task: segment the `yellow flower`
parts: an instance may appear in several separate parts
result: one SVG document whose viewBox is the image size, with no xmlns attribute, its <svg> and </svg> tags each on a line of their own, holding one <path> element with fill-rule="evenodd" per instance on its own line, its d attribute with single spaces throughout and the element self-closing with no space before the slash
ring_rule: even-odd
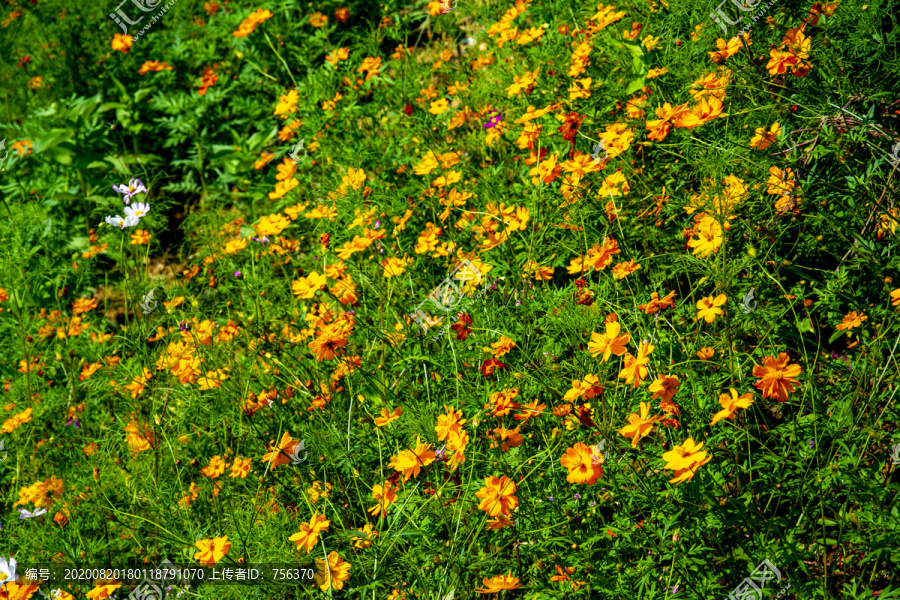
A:
<svg viewBox="0 0 900 600">
<path fill-rule="evenodd" d="M 694 320 L 704 319 L 708 324 L 713 322 L 717 316 L 725 314 L 719 307 L 727 302 L 727 298 L 725 294 L 721 294 L 715 298 L 712 296 L 706 297 L 697 302 L 696 306 L 698 313 Z"/>
<path fill-rule="evenodd" d="M 133 42 L 133 38 L 131 35 L 115 33 L 111 45 L 112 49 L 126 53 L 130 52 Z"/>
<path fill-rule="evenodd" d="M 630 334 L 619 335 L 621 327 L 619 322 L 605 323 L 606 333 L 602 335 L 592 331 L 591 340 L 588 344 L 588 350 L 593 357 L 603 354 L 602 362 L 607 362 L 614 353 L 617 356 L 621 356 L 626 353 L 626 346 L 630 340 Z"/>
<path fill-rule="evenodd" d="M 319 538 L 319 534 L 327 530 L 330 523 L 331 522 L 325 519 L 324 515 L 320 515 L 316 512 L 308 523 L 306 522 L 301 523 L 299 532 L 292 535 L 288 540 L 295 542 L 297 549 L 305 548 L 307 554 L 311 553 Z"/>
<path fill-rule="evenodd" d="M 618 373 L 618 378 L 625 379 L 627 383 L 632 383 L 635 390 L 648 375 L 648 370 L 646 366 L 649 362 L 648 356 L 655 350 L 653 345 L 642 341 L 639 346 L 638 353 L 636 357 L 628 353 L 625 357 L 625 367 Z"/>
<path fill-rule="evenodd" d="M 707 453 L 701 450 L 705 442 L 695 443 L 692 438 L 688 438 L 682 445 L 677 446 L 670 451 L 665 453 L 662 457 L 667 463 L 664 468 L 675 471 L 675 476 L 669 483 L 678 484 L 691 480 L 699 467 L 711 461 L 711 457 L 707 457 Z"/>
<path fill-rule="evenodd" d="M 730 388 L 730 392 L 731 396 L 724 394 L 719 394 L 719 402 L 723 409 L 715 414 L 710 425 L 714 425 L 719 421 L 725 418 L 730 419 L 734 419 L 737 408 L 748 408 L 754 401 L 751 393 L 745 393 L 739 397 L 735 389 Z"/>
<path fill-rule="evenodd" d="M 322 289 L 326 284 L 327 279 L 325 275 L 321 275 L 314 271 L 307 277 L 302 277 L 291 284 L 293 294 L 303 299 L 308 299 L 312 298 L 318 290 Z"/>
<path fill-rule="evenodd" d="M 379 531 L 374 531 L 371 524 L 367 523 L 361 531 L 366 537 L 353 536 L 352 534 L 350 540 L 354 543 L 354 547 L 359 548 L 371 547 L 373 539 L 378 536 Z"/>
<path fill-rule="evenodd" d="M 327 568 L 326 561 L 321 559 L 316 559 L 316 563 L 318 570 L 314 576 L 316 582 L 322 591 L 326 591 L 330 587 L 335 590 L 341 590 L 345 581 L 349 580 L 349 572 L 351 568 L 351 564 L 340 558 L 336 551 L 332 551 L 327 558 Z"/>
<path fill-rule="evenodd" d="M 635 413 L 630 415 L 628 419 L 629 424 L 618 431 L 622 436 L 632 438 L 632 448 L 636 447 L 639 441 L 651 433 L 654 423 L 660 420 L 658 416 L 649 417 L 650 406 L 650 402 L 640 402 L 640 415 Z"/>
<path fill-rule="evenodd" d="M 194 545 L 200 550 L 192 556 L 199 561 L 204 566 L 210 566 L 214 565 L 222 559 L 229 552 L 231 545 L 226 536 L 209 539 L 198 540 Z"/>
<path fill-rule="evenodd" d="M 449 102 L 446 98 L 442 98 L 437 100 L 430 103 L 429 113 L 437 115 L 444 113 L 449 107 Z"/>
</svg>

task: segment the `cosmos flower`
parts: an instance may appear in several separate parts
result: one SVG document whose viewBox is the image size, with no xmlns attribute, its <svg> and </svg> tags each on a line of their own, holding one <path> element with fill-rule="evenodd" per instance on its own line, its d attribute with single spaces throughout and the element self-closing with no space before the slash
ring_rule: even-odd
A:
<svg viewBox="0 0 900 600">
<path fill-rule="evenodd" d="M 628 417 L 629 424 L 617 431 L 622 435 L 632 439 L 631 448 L 636 447 L 641 438 L 648 436 L 653 429 L 653 424 L 659 420 L 658 416 L 649 417 L 649 412 L 651 406 L 649 402 L 640 402 L 640 416 L 636 413 L 632 414 Z"/>
<path fill-rule="evenodd" d="M 132 178 L 127 185 L 112 186 L 112 189 L 117 192 L 124 194 L 123 200 L 126 205 L 129 204 L 133 196 L 139 193 L 146 193 L 147 189 L 139 179 Z"/>
<path fill-rule="evenodd" d="M 753 376 L 762 378 L 756 384 L 757 389 L 763 390 L 763 398 L 775 398 L 780 402 L 786 401 L 790 393 L 794 392 L 794 386 L 799 384 L 794 378 L 801 374 L 802 368 L 798 365 L 788 365 L 790 358 L 787 353 L 780 353 L 777 358 L 773 356 L 768 356 L 763 359 L 763 366 L 753 366 Z"/>
<path fill-rule="evenodd" d="M 737 408 L 748 408 L 754 401 L 752 394 L 748 393 L 738 396 L 736 389 L 730 388 L 730 398 L 728 394 L 720 394 L 719 398 L 719 402 L 723 409 L 715 414 L 710 425 L 714 425 L 719 421 L 723 419 L 734 419 Z"/>
<path fill-rule="evenodd" d="M 481 594 L 486 594 L 497 593 L 504 590 L 511 590 L 520 588 L 519 579 L 511 575 L 511 570 L 506 575 L 502 574 L 489 578 L 483 578 L 483 583 L 486 588 L 476 588 L 475 591 Z"/>
<path fill-rule="evenodd" d="M 128 216 L 124 219 L 118 215 L 112 217 L 106 217 L 105 222 L 110 225 L 116 227 L 123 229 L 127 227 L 133 227 L 139 223 L 139 218 L 132 216 Z"/>
</svg>

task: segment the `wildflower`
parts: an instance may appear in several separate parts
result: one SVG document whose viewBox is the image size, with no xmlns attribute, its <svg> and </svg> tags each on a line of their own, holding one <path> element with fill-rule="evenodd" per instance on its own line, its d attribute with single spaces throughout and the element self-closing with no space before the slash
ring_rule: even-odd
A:
<svg viewBox="0 0 900 600">
<path fill-rule="evenodd" d="M 511 571 L 506 574 L 497 575 L 492 578 L 483 577 L 483 583 L 486 588 L 476 588 L 475 591 L 481 594 L 499 593 L 499 591 L 516 589 L 520 588 L 519 579 L 511 575 Z"/>
<path fill-rule="evenodd" d="M 493 374 L 495 369 L 500 368 L 507 368 L 507 365 L 495 358 L 491 358 L 484 361 L 480 369 L 483 375 L 484 376 L 490 378 Z"/>
<path fill-rule="evenodd" d="M 151 237 L 151 235 L 148 231 L 141 229 L 134 231 L 131 235 L 130 245 L 144 245 L 148 244 Z"/>
<path fill-rule="evenodd" d="M 313 297 L 317 291 L 325 287 L 327 279 L 325 275 L 321 275 L 314 271 L 307 277 L 304 277 L 292 282 L 291 287 L 293 294 L 303 299 L 309 299 Z"/>
<path fill-rule="evenodd" d="M 260 459 L 265 463 L 269 463 L 269 468 L 273 469 L 282 464 L 287 464 L 291 461 L 295 447 L 300 443 L 291 437 L 287 432 L 284 432 L 282 437 L 277 446 Z"/>
<path fill-rule="evenodd" d="M 149 211 L 149 205 L 145 203 L 136 203 L 132 206 L 126 206 L 124 210 L 126 218 L 130 218 L 139 219 L 146 215 Z"/>
<path fill-rule="evenodd" d="M 354 547 L 361 549 L 362 548 L 371 547 L 373 539 L 378 536 L 379 531 L 374 531 L 371 524 L 367 523 L 359 533 L 364 533 L 365 537 L 351 536 L 350 540 L 354 543 Z"/>
<path fill-rule="evenodd" d="M 380 410 L 381 417 L 375 417 L 374 420 L 376 427 L 383 427 L 396 420 L 404 413 L 402 407 L 395 407 L 392 413 L 388 411 L 388 409 L 384 408 Z"/>
<path fill-rule="evenodd" d="M 388 507 L 397 499 L 396 489 L 390 480 L 385 480 L 383 485 L 376 484 L 372 488 L 372 495 L 378 503 L 366 510 L 373 516 L 378 516 L 382 518 L 386 516 Z"/>
<path fill-rule="evenodd" d="M 628 418 L 629 424 L 618 431 L 622 436 L 632 438 L 632 448 L 636 447 L 641 438 L 648 436 L 653 429 L 653 424 L 659 420 L 658 416 L 649 417 L 650 406 L 650 402 L 640 402 L 640 415 L 633 413 Z"/>
<path fill-rule="evenodd" d="M 618 373 L 618 378 L 625 379 L 626 383 L 632 383 L 635 390 L 648 375 L 648 370 L 645 365 L 649 364 L 649 360 L 648 356 L 655 350 L 653 345 L 642 341 L 639 346 L 638 353 L 636 357 L 628 353 L 625 356 L 625 367 Z"/>
<path fill-rule="evenodd" d="M 391 460 L 388 465 L 403 474 L 404 481 L 408 480 L 412 477 L 416 477 L 421 471 L 422 467 L 426 467 L 435 461 L 435 452 L 431 449 L 431 445 L 427 443 L 422 443 L 417 435 L 416 448 L 404 450 L 397 455 L 391 456 Z"/>
<path fill-rule="evenodd" d="M 770 131 L 766 132 L 764 127 L 756 128 L 754 137 L 750 140 L 750 147 L 760 150 L 764 150 L 777 140 L 781 132 L 781 128 L 780 124 L 776 122 L 770 127 Z"/>
<path fill-rule="evenodd" d="M 430 107 L 428 112 L 435 115 L 439 115 L 447 111 L 449 107 L 449 101 L 445 98 L 441 98 L 437 100 L 430 103 Z"/>
<path fill-rule="evenodd" d="M 512 350 L 516 345 L 514 341 L 505 336 L 501 335 L 501 339 L 498 341 L 491 344 L 491 348 L 493 348 L 492 354 L 496 358 L 500 358 Z"/>
<path fill-rule="evenodd" d="M 662 398 L 661 404 L 667 404 L 671 403 L 673 397 L 677 391 L 677 387 L 679 383 L 678 377 L 673 375 L 659 375 L 653 383 L 649 386 L 648 391 L 653 392 L 651 399 L 655 399 Z"/>
<path fill-rule="evenodd" d="M 639 269 L 641 265 L 632 259 L 628 262 L 620 262 L 613 266 L 612 271 L 613 277 L 617 279 L 623 279 L 623 278 Z"/>
<path fill-rule="evenodd" d="M 126 217 L 124 219 L 118 215 L 112 217 L 106 217 L 105 222 L 110 225 L 122 229 L 126 227 L 132 227 L 138 224 L 139 220 L 138 218 L 131 216 Z"/>
<path fill-rule="evenodd" d="M 112 595 L 114 591 L 123 585 L 114 581 L 112 582 L 107 582 L 104 580 L 98 580 L 97 585 L 85 595 L 90 600 L 106 600 Z"/>
<path fill-rule="evenodd" d="M 714 425 L 719 421 L 725 418 L 730 419 L 734 419 L 735 415 L 735 411 L 739 408 L 748 408 L 754 401 L 751 393 L 744 394 L 739 397 L 736 389 L 730 388 L 731 397 L 727 394 L 720 394 L 718 400 L 723 409 L 715 414 L 710 425 Z"/>
<path fill-rule="evenodd" d="M 891 304 L 893 306 L 900 306 L 900 288 L 895 289 L 890 292 Z"/>
<path fill-rule="evenodd" d="M 692 438 L 688 438 L 682 445 L 677 446 L 670 451 L 663 454 L 662 458 L 668 462 L 664 468 L 675 471 L 675 477 L 668 482 L 675 484 L 679 484 L 691 480 L 698 468 L 711 461 L 711 457 L 707 457 L 707 453 L 700 450 L 704 446 L 704 442 L 696 444 Z"/>
<path fill-rule="evenodd" d="M 727 302 L 727 298 L 725 294 L 721 294 L 716 297 L 711 296 L 703 298 L 697 302 L 696 307 L 698 311 L 695 321 L 703 318 L 708 324 L 713 322 L 717 316 L 725 314 L 719 307 Z"/>
<path fill-rule="evenodd" d="M 36 508 L 34 512 L 30 512 L 26 509 L 19 508 L 20 515 L 19 518 L 22 519 L 34 518 L 39 516 L 48 512 L 46 509 L 40 508 Z"/>
<path fill-rule="evenodd" d="M 844 316 L 841 323 L 836 326 L 836 330 L 849 330 L 861 325 L 863 321 L 867 320 L 869 318 L 863 313 L 857 313 L 856 311 L 852 311 Z"/>
<path fill-rule="evenodd" d="M 464 341 L 471 332 L 469 327 L 472 323 L 472 317 L 468 314 L 459 314 L 459 320 L 451 326 L 451 330 L 458 332 L 456 333 L 457 340 Z"/>
<path fill-rule="evenodd" d="M 173 67 L 164 62 L 156 61 L 145 61 L 138 72 L 139 75 L 143 75 L 149 72 L 159 72 L 165 70 L 173 70 Z"/>
<path fill-rule="evenodd" d="M 244 458 L 244 459 L 236 457 L 233 462 L 230 468 L 229 477 L 235 478 L 239 477 L 245 479 L 251 470 L 251 458 Z"/>
<path fill-rule="evenodd" d="M 475 495 L 480 498 L 479 509 L 485 511 L 489 516 L 494 517 L 500 514 L 508 517 L 511 513 L 518 505 L 518 498 L 514 495 L 517 489 L 515 483 L 505 475 L 500 478 L 493 476 L 485 477 L 485 486 L 480 489 Z"/>
<path fill-rule="evenodd" d="M 238 30 L 232 33 L 234 37 L 245 37 L 254 31 L 259 24 L 268 19 L 274 16 L 269 10 L 259 8 L 248 16 L 239 26 Z"/>
<path fill-rule="evenodd" d="M 201 76 L 200 86 L 198 91 L 198 95 L 205 95 L 209 87 L 211 87 L 218 81 L 218 75 L 215 74 L 212 67 L 205 67 L 203 74 Z"/>
<path fill-rule="evenodd" d="M 713 357 L 714 353 L 714 349 L 710 347 L 702 347 L 695 355 L 702 360 L 708 360 Z"/>
<path fill-rule="evenodd" d="M 588 350 L 593 357 L 603 354 L 602 362 L 607 362 L 614 353 L 617 356 L 621 356 L 627 352 L 626 346 L 630 340 L 630 334 L 626 333 L 620 336 L 621 325 L 617 322 L 605 323 L 606 333 L 602 335 L 595 332 L 591 333 L 591 340 L 588 344 Z"/>
<path fill-rule="evenodd" d="M 121 51 L 123 53 L 129 53 L 133 44 L 133 36 L 126 34 L 122 34 L 116 33 L 111 43 L 111 46 L 113 50 Z"/>
<path fill-rule="evenodd" d="M 305 548 L 307 554 L 311 553 L 319 538 L 319 534 L 327 530 L 330 523 L 323 515 L 319 515 L 317 511 L 312 517 L 309 522 L 303 522 L 300 526 L 300 532 L 292 535 L 288 540 L 295 542 L 297 549 Z"/>
<path fill-rule="evenodd" d="M 763 366 L 754 366 L 752 375 L 761 378 L 756 384 L 757 389 L 763 390 L 763 398 L 776 398 L 780 402 L 786 401 L 789 394 L 794 392 L 794 386 L 799 384 L 794 378 L 801 374 L 802 368 L 798 365 L 787 365 L 791 358 L 785 353 L 780 353 L 777 358 L 773 356 L 768 356 L 763 359 Z"/>
<path fill-rule="evenodd" d="M 560 464 L 568 470 L 567 481 L 571 483 L 582 483 L 588 485 L 594 485 L 603 474 L 602 462 L 594 460 L 593 450 L 581 442 L 579 442 L 567 449 L 566 452 L 560 460 Z"/>
<path fill-rule="evenodd" d="M 319 570 L 314 575 L 315 580 L 322 591 L 327 591 L 330 587 L 335 590 L 341 590 L 345 581 L 349 580 L 349 572 L 351 568 L 351 564 L 343 560 L 336 551 L 332 551 L 327 558 L 327 569 L 326 566 L 326 561 L 321 559 L 316 559 L 316 565 Z"/>
<path fill-rule="evenodd" d="M 197 559 L 204 566 L 212 566 L 219 562 L 229 552 L 231 545 L 226 536 L 210 539 L 206 539 L 195 541 L 195 546 L 200 551 L 194 554 L 193 558 Z"/>
<path fill-rule="evenodd" d="M 444 408 L 446 413 L 438 416 L 435 430 L 439 441 L 445 441 L 448 437 L 451 431 L 460 429 L 467 421 L 463 417 L 462 411 L 455 411 L 455 407 L 451 406 L 449 407 L 445 405 Z"/>
<path fill-rule="evenodd" d="M 524 439 L 519 432 L 519 429 L 511 430 L 500 427 L 496 428 L 489 432 L 489 437 L 493 439 L 490 444 L 490 448 L 495 448 L 499 445 L 502 452 L 507 452 L 510 448 L 514 448 L 520 446 L 524 443 Z"/>
<path fill-rule="evenodd" d="M 146 193 L 147 189 L 139 179 L 132 178 L 127 185 L 112 186 L 112 190 L 125 195 L 122 199 L 125 204 L 129 204 L 133 196 L 139 193 Z"/>
</svg>

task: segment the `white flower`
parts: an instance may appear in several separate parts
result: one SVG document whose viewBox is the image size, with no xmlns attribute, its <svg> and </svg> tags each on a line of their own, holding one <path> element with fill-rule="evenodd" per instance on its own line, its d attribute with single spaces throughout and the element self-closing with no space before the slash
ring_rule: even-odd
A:
<svg viewBox="0 0 900 600">
<path fill-rule="evenodd" d="M 129 185 L 112 186 L 114 191 L 124 194 L 123 200 L 127 206 L 134 195 L 140 193 L 146 193 L 147 189 L 141 181 L 135 178 L 130 180 Z"/>
<path fill-rule="evenodd" d="M 126 227 L 133 227 L 139 223 L 139 218 L 134 216 L 126 216 L 124 219 L 118 215 L 114 217 L 106 217 L 105 222 L 112 226 L 122 229 Z"/>
<path fill-rule="evenodd" d="M 125 207 L 124 210 L 126 217 L 133 217 L 137 219 L 147 215 L 149 211 L 149 204 L 145 203 L 135 203 L 134 205 Z"/>
<path fill-rule="evenodd" d="M 43 514 L 47 513 L 47 509 L 39 508 L 33 512 L 29 512 L 28 510 L 20 508 L 19 510 L 20 514 L 20 519 L 34 518 Z"/>
<path fill-rule="evenodd" d="M 17 562 L 13 557 L 8 560 L 0 556 L 0 583 L 7 581 L 16 581 L 16 570 Z"/>
</svg>

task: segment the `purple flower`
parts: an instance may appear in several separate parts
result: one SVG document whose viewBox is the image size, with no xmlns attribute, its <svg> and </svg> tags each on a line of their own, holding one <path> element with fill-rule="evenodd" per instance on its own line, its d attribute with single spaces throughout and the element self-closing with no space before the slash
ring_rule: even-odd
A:
<svg viewBox="0 0 900 600">
<path fill-rule="evenodd" d="M 380 226 L 380 220 L 377 220 L 375 224 L 375 229 L 378 229 Z"/>
<path fill-rule="evenodd" d="M 815 445 L 815 441 L 813 439 L 809 439 L 808 442 L 810 449 L 813 449 Z"/>
<path fill-rule="evenodd" d="M 234 274 L 235 277 L 241 277 L 241 271 L 235 271 Z"/>
<path fill-rule="evenodd" d="M 548 501 L 553 502 L 554 500 L 552 496 L 548 496 Z"/>
<path fill-rule="evenodd" d="M 494 111 L 490 115 L 497 115 L 495 116 L 491 116 L 488 124 L 483 125 L 484 128 L 492 128 L 498 125 L 502 117 L 502 112 Z"/>
<path fill-rule="evenodd" d="M 69 419 L 65 426 L 69 426 L 70 425 L 74 422 L 76 429 L 80 428 L 80 426 L 79 422 L 77 418 L 69 418 Z"/>
<path fill-rule="evenodd" d="M 581 495 L 577 493 L 574 494 L 574 498 L 575 500 L 579 500 L 581 499 Z"/>
<path fill-rule="evenodd" d="M 129 204 L 133 196 L 139 193 L 146 193 L 147 189 L 141 181 L 135 178 L 132 178 L 127 185 L 112 186 L 112 189 L 117 192 L 124 194 L 123 200 L 126 205 Z"/>
</svg>

